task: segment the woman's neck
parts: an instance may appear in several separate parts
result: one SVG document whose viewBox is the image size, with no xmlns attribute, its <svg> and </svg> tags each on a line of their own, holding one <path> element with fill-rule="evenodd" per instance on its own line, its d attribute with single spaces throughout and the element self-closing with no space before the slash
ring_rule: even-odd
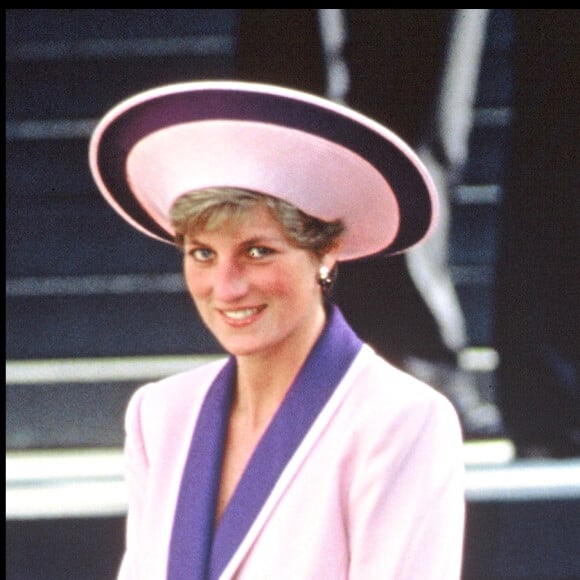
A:
<svg viewBox="0 0 580 580">
<path fill-rule="evenodd" d="M 319 316 L 308 328 L 307 332 L 293 341 L 285 343 L 284 347 L 270 352 L 237 357 L 237 385 L 233 411 L 239 415 L 245 416 L 249 421 L 257 425 L 268 422 L 278 408 L 325 326 L 326 317 L 323 308 Z"/>
</svg>

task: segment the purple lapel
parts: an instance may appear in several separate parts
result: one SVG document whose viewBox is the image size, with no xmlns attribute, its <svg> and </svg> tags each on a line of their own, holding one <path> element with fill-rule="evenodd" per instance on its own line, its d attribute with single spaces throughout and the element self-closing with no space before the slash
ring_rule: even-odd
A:
<svg viewBox="0 0 580 580">
<path fill-rule="evenodd" d="M 215 379 L 206 396 L 197 421 L 182 478 L 173 526 L 168 563 L 168 580 L 203 580 L 207 578 L 207 569 L 213 534 L 214 518 L 222 459 L 230 407 L 232 402 L 236 371 L 235 359 L 231 357 Z"/>
<path fill-rule="evenodd" d="M 170 547 L 168 574 L 169 580 L 202 580 L 218 578 L 242 541 L 273 488 L 281 473 L 360 350 L 362 343 L 350 328 L 335 305 L 329 311 L 329 322 L 296 378 L 279 409 L 255 450 L 216 530 L 213 525 L 221 462 L 235 375 L 235 364 L 232 358 L 215 380 L 205 400 L 196 427 L 182 481 Z"/>
</svg>

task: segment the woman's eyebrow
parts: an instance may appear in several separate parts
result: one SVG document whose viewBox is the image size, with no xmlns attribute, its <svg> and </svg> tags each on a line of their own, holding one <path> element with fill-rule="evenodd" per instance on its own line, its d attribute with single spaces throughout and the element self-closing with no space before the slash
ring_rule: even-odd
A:
<svg viewBox="0 0 580 580">
<path fill-rule="evenodd" d="M 254 245 L 275 243 L 279 243 L 282 241 L 282 237 L 273 236 L 255 236 L 239 242 L 243 245 Z"/>
<path fill-rule="evenodd" d="M 264 235 L 266 236 L 256 235 L 258 236 L 253 236 L 246 239 L 240 239 L 236 245 L 244 247 L 255 245 L 272 244 L 281 244 L 285 239 L 281 236 L 272 236 Z M 197 245 L 196 246 L 212 247 L 211 243 L 195 237 L 186 237 L 185 244 L 187 246 Z"/>
</svg>

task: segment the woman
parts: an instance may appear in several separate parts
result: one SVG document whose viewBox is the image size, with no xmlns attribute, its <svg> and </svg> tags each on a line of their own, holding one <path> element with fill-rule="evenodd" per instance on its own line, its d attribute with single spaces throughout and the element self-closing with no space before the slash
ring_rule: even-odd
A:
<svg viewBox="0 0 580 580">
<path fill-rule="evenodd" d="M 431 179 L 414 153 L 386 128 L 346 108 L 304 93 L 266 85 L 221 81 L 170 85 L 142 93 L 113 108 L 97 126 L 90 145 L 90 168 L 103 195 L 131 225 L 151 236 L 173 243 L 182 249 L 186 284 L 201 318 L 230 356 L 141 388 L 133 395 L 126 414 L 126 474 L 129 493 L 127 544 L 119 578 L 360 579 L 452 579 L 460 576 L 464 512 L 462 442 L 458 418 L 451 404 L 433 389 L 394 368 L 363 344 L 328 297 L 338 261 L 403 251 L 428 235 L 436 220 L 436 198 Z"/>
</svg>

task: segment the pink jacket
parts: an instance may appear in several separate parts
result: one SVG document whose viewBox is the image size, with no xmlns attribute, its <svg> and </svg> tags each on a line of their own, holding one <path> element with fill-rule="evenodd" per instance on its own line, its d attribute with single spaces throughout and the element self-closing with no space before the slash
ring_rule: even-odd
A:
<svg viewBox="0 0 580 580">
<path fill-rule="evenodd" d="M 301 387 L 294 385 L 295 399 L 283 402 L 279 421 L 266 432 L 216 530 L 211 530 L 213 497 L 219 466 L 220 437 L 227 414 L 213 393 L 217 385 L 230 383 L 236 364 L 227 358 L 140 388 L 131 399 L 126 416 L 126 479 L 129 490 L 126 549 L 118 579 L 151 580 L 188 577 L 251 580 L 451 580 L 460 578 L 464 520 L 464 475 L 461 432 L 456 412 L 447 399 L 428 386 L 389 365 L 366 345 L 359 345 L 337 310 L 319 349 L 310 356 L 310 374 Z M 188 567 L 206 558 L 209 571 L 193 575 Z M 335 373 L 325 395 L 312 385 Z M 315 409 L 303 420 L 302 409 Z M 343 355 L 344 334 L 350 343 Z"/>
</svg>

